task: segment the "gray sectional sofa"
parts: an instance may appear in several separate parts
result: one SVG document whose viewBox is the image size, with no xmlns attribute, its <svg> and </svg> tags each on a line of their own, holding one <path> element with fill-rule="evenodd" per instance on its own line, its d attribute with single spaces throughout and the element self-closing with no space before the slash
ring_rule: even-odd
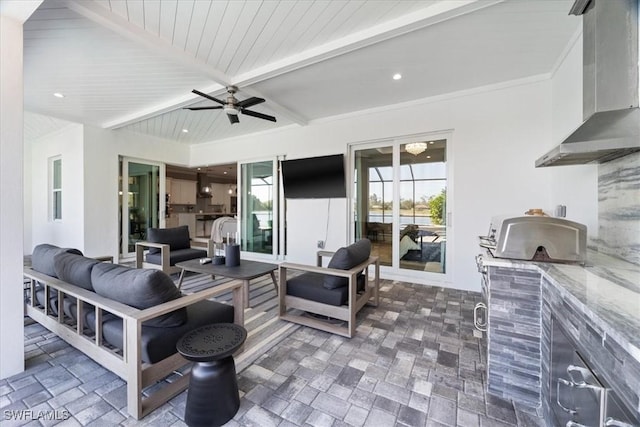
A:
<svg viewBox="0 0 640 427">
<path fill-rule="evenodd" d="M 31 268 L 25 268 L 25 277 L 30 280 L 30 298 L 25 309 L 27 314 L 69 343 L 124 379 L 127 383 L 128 413 L 139 419 L 186 388 L 188 384 L 188 374 L 172 382 L 166 382 L 166 387 L 155 387 L 153 395 L 143 390 L 189 364 L 176 350 L 176 341 L 188 331 L 207 324 L 225 322 L 243 324 L 243 295 L 241 281 L 234 281 L 187 296 L 182 295 L 169 276 L 159 270 L 137 269 L 84 257 L 80 251 L 43 244 L 34 248 Z M 208 300 L 211 296 L 233 291 L 234 306 Z"/>
</svg>

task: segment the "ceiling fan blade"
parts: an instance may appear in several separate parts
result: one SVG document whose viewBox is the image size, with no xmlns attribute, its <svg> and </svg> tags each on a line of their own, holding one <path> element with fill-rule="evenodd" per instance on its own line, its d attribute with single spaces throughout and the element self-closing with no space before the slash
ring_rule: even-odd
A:
<svg viewBox="0 0 640 427">
<path fill-rule="evenodd" d="M 193 89 L 192 92 L 198 95 L 206 98 L 213 101 L 218 103 L 224 105 L 226 102 L 213 97 L 205 93 L 199 91 L 195 89 Z"/>
<path fill-rule="evenodd" d="M 274 122 L 276 122 L 276 118 L 273 116 L 268 115 L 250 110 L 243 109 L 240 111 L 244 114 L 255 117 Z"/>
<path fill-rule="evenodd" d="M 221 109 L 224 107 L 220 106 L 210 106 L 208 107 L 185 107 L 182 109 L 195 110 L 208 110 L 217 109 Z"/>
<path fill-rule="evenodd" d="M 239 123 L 239 119 L 237 115 L 238 114 L 227 114 L 228 117 L 231 124 L 238 123 Z"/>
<path fill-rule="evenodd" d="M 256 97 L 253 97 L 246 99 L 237 103 L 239 107 L 245 108 L 265 102 L 265 99 Z"/>
</svg>

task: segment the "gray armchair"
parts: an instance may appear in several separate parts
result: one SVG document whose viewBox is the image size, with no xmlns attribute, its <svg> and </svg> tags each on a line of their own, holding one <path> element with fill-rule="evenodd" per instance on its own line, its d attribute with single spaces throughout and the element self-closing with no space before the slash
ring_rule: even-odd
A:
<svg viewBox="0 0 640 427">
<path fill-rule="evenodd" d="M 191 241 L 187 225 L 171 228 L 149 228 L 147 231 L 147 241 L 142 241 L 136 242 L 136 268 L 152 268 L 159 269 L 168 274 L 176 273 L 181 270 L 175 266 L 176 263 L 189 260 L 213 256 L 213 242 L 207 241 L 207 249 L 191 247 Z M 145 257 L 144 250 L 148 250 Z"/>
<path fill-rule="evenodd" d="M 379 264 L 378 257 L 370 257 L 371 245 L 369 240 L 363 239 L 355 243 L 334 252 L 319 251 L 317 255 L 317 266 L 289 263 L 282 263 L 279 267 L 279 318 L 351 338 L 356 334 L 356 314 L 368 302 L 377 307 L 379 298 Z M 322 258 L 332 256 L 327 268 L 322 266 Z M 369 280 L 369 266 L 373 266 L 374 274 L 373 281 Z M 287 276 L 290 271 L 302 272 L 302 274 Z M 330 319 L 325 320 L 317 316 L 320 315 Z M 343 321 L 336 324 L 333 319 Z"/>
</svg>

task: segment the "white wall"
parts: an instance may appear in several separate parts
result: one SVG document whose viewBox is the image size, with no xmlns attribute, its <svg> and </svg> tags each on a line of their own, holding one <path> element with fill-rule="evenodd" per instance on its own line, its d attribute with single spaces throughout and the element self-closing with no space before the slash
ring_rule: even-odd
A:
<svg viewBox="0 0 640 427">
<path fill-rule="evenodd" d="M 596 164 L 549 167 L 551 181 L 549 210 L 553 215 L 553 207 L 560 204 L 567 206 L 567 218 L 578 222 L 587 225 L 589 241 L 598 237 L 598 169 Z M 551 109 L 552 131 L 552 138 L 547 148 L 550 149 L 557 145 L 581 124 L 583 120 L 582 113 L 582 38 L 580 34 L 568 51 L 566 56 L 552 77 L 552 104 Z"/>
<path fill-rule="evenodd" d="M 348 204 L 345 198 L 335 199 L 287 199 L 287 244 L 288 251 L 287 261 L 316 265 L 317 240 L 325 241 L 325 250 L 335 250 L 349 243 L 347 227 Z"/>
<path fill-rule="evenodd" d="M 521 213 L 532 207 L 551 208 L 549 169 L 534 169 L 534 162 L 551 144 L 551 83 L 547 78 L 531 80 L 442 97 L 420 103 L 411 103 L 389 111 L 375 110 L 334 119 L 315 122 L 305 127 L 291 127 L 278 131 L 215 143 L 193 146 L 191 153 L 191 165 L 207 162 L 223 163 L 286 154 L 287 158 L 306 157 L 347 152 L 350 143 L 436 131 L 453 130 L 451 142 L 453 154 L 450 165 L 453 169 L 453 206 L 452 229 L 447 238 L 451 240 L 454 260 L 448 267 L 452 273 L 450 287 L 479 290 L 479 279 L 473 257 L 478 253 L 477 236 L 486 232 L 492 214 Z M 290 206 L 287 217 L 289 230 L 304 230 L 305 234 L 289 233 L 288 252 L 298 260 L 313 263 L 317 240 L 325 234 L 321 227 L 309 228 L 309 216 L 313 216 L 313 223 L 324 224 L 326 214 L 316 201 L 301 201 Z M 335 239 L 336 245 L 348 240 L 346 204 L 345 211 L 331 210 L 331 227 L 344 233 L 344 239 Z"/>
<path fill-rule="evenodd" d="M 188 146 L 175 142 L 170 142 L 121 130 L 113 131 L 85 126 L 84 133 L 84 207 L 85 227 L 84 251 L 88 256 L 111 255 L 117 260 L 119 252 L 119 220 L 120 216 L 118 194 L 119 155 L 145 160 L 187 165 L 189 159 Z"/>
<path fill-rule="evenodd" d="M 32 241 L 25 245 L 25 251 L 30 253 L 35 245 L 42 243 L 48 243 L 63 247 L 71 247 L 83 250 L 84 244 L 84 205 L 83 126 L 78 124 L 72 124 L 45 137 L 31 142 L 31 193 L 32 199 L 31 203 Z M 55 156 L 61 156 L 62 162 L 62 221 L 52 221 L 50 217 L 49 186 L 49 159 Z"/>
</svg>

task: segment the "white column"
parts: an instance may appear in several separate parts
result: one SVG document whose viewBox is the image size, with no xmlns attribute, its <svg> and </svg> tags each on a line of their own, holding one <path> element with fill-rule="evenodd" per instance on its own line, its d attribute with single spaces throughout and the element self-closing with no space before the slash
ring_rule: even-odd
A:
<svg viewBox="0 0 640 427">
<path fill-rule="evenodd" d="M 3 0 L 0 4 L 0 195 L 0 378 L 6 378 L 24 370 L 24 335 L 22 278 L 23 260 L 23 208 L 24 204 L 23 189 L 23 53 L 23 23 L 42 1 L 20 1 Z"/>
</svg>

